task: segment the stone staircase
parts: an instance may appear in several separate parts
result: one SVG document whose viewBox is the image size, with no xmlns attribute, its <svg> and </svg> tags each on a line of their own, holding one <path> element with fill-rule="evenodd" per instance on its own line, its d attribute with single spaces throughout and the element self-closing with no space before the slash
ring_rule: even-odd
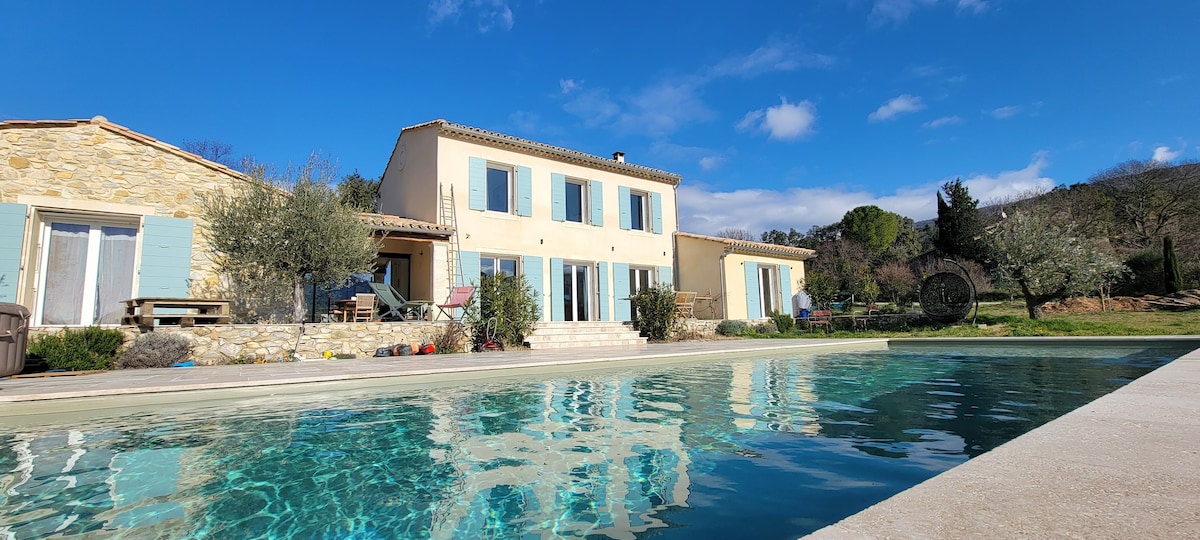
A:
<svg viewBox="0 0 1200 540">
<path fill-rule="evenodd" d="M 540 322 L 527 340 L 530 349 L 556 349 L 560 348 L 644 345 L 648 341 L 628 324 L 623 322 Z"/>
</svg>

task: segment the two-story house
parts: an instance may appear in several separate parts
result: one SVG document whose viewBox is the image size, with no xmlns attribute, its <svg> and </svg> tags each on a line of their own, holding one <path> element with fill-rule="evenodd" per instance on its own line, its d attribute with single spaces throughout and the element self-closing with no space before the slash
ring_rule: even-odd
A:
<svg viewBox="0 0 1200 540">
<path fill-rule="evenodd" d="M 428 284 L 413 284 L 412 290 L 432 290 L 436 301 L 445 298 L 450 286 L 477 282 L 479 276 L 499 273 L 522 274 L 539 294 L 543 321 L 627 321 L 632 318 L 629 296 L 641 287 L 660 283 L 673 284 L 673 235 L 677 230 L 676 190 L 681 176 L 625 162 L 620 152 L 611 159 L 441 120 L 403 128 L 381 181 L 379 211 L 454 227 L 458 238 L 433 246 L 444 270 L 411 279 L 428 279 Z"/>
</svg>

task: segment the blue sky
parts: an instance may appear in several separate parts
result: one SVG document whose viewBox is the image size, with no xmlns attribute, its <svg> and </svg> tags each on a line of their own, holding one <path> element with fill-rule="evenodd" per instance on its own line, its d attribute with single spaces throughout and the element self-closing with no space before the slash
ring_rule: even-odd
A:
<svg viewBox="0 0 1200 540">
<path fill-rule="evenodd" d="M 1077 0 L 830 0 L 729 2 L 618 2 L 471 0 L 388 2 L 63 2 L 8 0 L 0 17 L 1 120 L 87 118 L 97 115 L 172 144 L 198 139 L 218 139 L 262 161 L 283 164 L 319 150 L 338 160 L 343 171 L 379 176 L 402 127 L 439 118 L 605 156 L 624 150 L 628 161 L 682 174 L 680 213 L 682 230 L 710 234 L 724 227 L 801 229 L 835 222 L 852 207 L 871 203 L 919 220 L 935 216 L 934 192 L 941 183 L 961 176 L 976 197 L 985 202 L 1035 188 L 1080 182 L 1102 169 L 1130 159 L 1190 160 L 1200 158 L 1199 1 L 1179 0 L 1149 2 Z"/>
</svg>

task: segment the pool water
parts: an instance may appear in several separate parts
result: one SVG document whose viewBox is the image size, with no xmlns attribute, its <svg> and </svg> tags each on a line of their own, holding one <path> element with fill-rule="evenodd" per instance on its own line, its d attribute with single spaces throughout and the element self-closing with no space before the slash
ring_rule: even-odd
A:
<svg viewBox="0 0 1200 540">
<path fill-rule="evenodd" d="M 1076 408 L 1186 353 L 1191 347 L 972 347 L 965 349 L 893 344 L 886 350 L 787 353 L 768 357 L 710 360 L 616 371 L 600 371 L 416 390 L 374 389 L 368 391 L 265 397 L 57 424 L 53 417 L 34 427 L 0 427 L 0 538 L 526 538 L 794 538 L 840 520 Z"/>
</svg>

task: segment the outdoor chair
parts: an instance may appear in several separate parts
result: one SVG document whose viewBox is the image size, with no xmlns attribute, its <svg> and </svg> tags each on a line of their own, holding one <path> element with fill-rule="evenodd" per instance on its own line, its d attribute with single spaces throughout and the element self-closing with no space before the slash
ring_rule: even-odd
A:
<svg viewBox="0 0 1200 540">
<path fill-rule="evenodd" d="M 475 290 L 475 286 L 459 286 L 452 289 L 449 299 L 445 303 L 436 305 L 440 311 L 453 321 L 460 322 L 465 315 L 465 308 L 468 302 Z M 453 309 L 464 309 L 457 318 L 453 313 Z"/>
<path fill-rule="evenodd" d="M 407 301 L 401 294 L 388 284 L 374 282 L 369 284 L 381 306 L 379 320 L 405 320 L 414 309 L 419 319 L 424 315 L 424 303 Z"/>
<path fill-rule="evenodd" d="M 374 319 L 375 303 L 375 294 L 359 293 L 356 297 L 354 307 L 353 322 L 368 322 Z"/>
<path fill-rule="evenodd" d="M 677 318 L 682 319 L 695 319 L 694 308 L 698 292 L 676 292 L 675 301 L 675 309 Z"/>
<path fill-rule="evenodd" d="M 827 332 L 832 329 L 832 311 L 828 310 L 818 310 L 810 313 L 808 320 L 808 326 L 811 333 L 817 326 L 821 326 Z"/>
</svg>

